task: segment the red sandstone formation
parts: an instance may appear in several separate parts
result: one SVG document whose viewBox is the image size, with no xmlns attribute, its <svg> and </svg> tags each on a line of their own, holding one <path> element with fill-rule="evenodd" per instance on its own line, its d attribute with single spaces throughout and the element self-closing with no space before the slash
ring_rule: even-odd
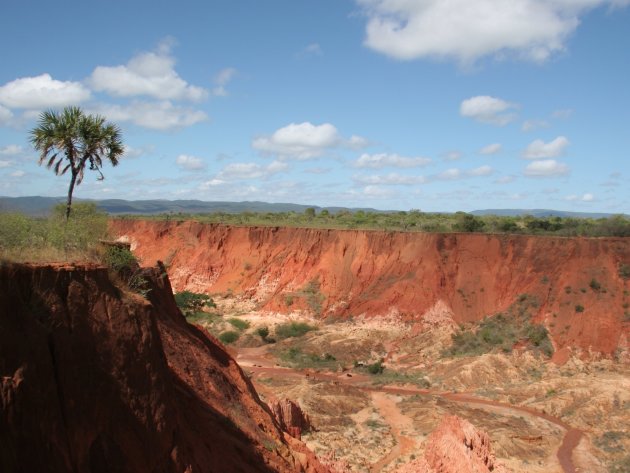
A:
<svg viewBox="0 0 630 473">
<path fill-rule="evenodd" d="M 618 348 L 627 348 L 630 340 L 630 323 L 624 319 L 624 304 L 630 302 L 629 283 L 619 276 L 619 264 L 630 264 L 630 238 L 570 238 L 477 234 L 441 234 L 258 227 L 238 227 L 182 222 L 116 220 L 111 223 L 113 233 L 131 242 L 134 251 L 148 265 L 159 259 L 166 261 L 175 289 L 202 292 L 231 292 L 255 298 L 263 308 L 284 312 L 299 308 L 317 311 L 320 306 L 322 316 L 377 315 L 395 313 L 408 320 L 418 320 L 439 303 L 445 304 L 458 323 L 478 320 L 506 309 L 522 294 L 534 295 L 539 305 L 534 311 L 535 321 L 545 324 L 557 349 L 567 348 L 611 354 Z M 291 295 L 292 306 L 287 306 L 287 295 Z M 595 279 L 600 289 L 590 286 Z"/>
<path fill-rule="evenodd" d="M 477 430 L 471 423 L 456 416 L 445 416 L 439 426 L 433 431 L 429 437 L 424 457 L 403 466 L 394 472 L 397 473 L 509 473 L 502 465 L 497 464 L 490 442 L 490 438 L 486 432 Z"/>
<path fill-rule="evenodd" d="M 328 471 L 301 442 L 285 436 L 236 363 L 212 337 L 186 322 L 174 303 L 168 278 L 157 270 L 148 270 L 145 275 L 151 289 L 146 300 L 136 294 L 123 291 L 113 284 L 105 267 L 16 265 L 0 265 L 0 471 L 5 472 L 161 472 L 289 472 L 304 471 L 323 473 Z"/>
<path fill-rule="evenodd" d="M 269 406 L 273 414 L 277 420 L 282 430 L 297 439 L 301 439 L 301 434 L 312 429 L 311 422 L 307 414 L 304 413 L 299 405 L 288 399 L 270 401 Z"/>
</svg>

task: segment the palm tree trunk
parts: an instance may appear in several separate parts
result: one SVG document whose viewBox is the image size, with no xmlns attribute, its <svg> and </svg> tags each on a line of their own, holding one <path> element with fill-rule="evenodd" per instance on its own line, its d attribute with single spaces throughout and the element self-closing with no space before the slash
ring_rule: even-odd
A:
<svg viewBox="0 0 630 473">
<path fill-rule="evenodd" d="M 72 200 L 72 196 L 76 181 L 77 177 L 77 173 L 73 170 L 71 179 L 69 187 L 67 200 L 66 217 L 66 222 L 67 220 L 68 222 L 71 211 Z"/>
</svg>

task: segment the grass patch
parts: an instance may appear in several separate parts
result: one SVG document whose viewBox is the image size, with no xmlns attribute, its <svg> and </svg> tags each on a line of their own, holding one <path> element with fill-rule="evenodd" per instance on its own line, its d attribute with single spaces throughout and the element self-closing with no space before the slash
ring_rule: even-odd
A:
<svg viewBox="0 0 630 473">
<path fill-rule="evenodd" d="M 66 222 L 65 213 L 66 209 L 65 204 L 60 204 L 54 207 L 49 217 L 29 217 L 19 213 L 0 213 L 0 249 L 3 259 L 19 262 L 26 262 L 77 261 L 103 263 L 104 249 L 99 241 L 108 239 L 107 220 L 107 214 L 98 210 L 94 203 L 74 203 L 70 217 Z"/>
<path fill-rule="evenodd" d="M 302 322 L 292 322 L 288 323 L 282 324 L 276 326 L 275 330 L 275 334 L 278 339 L 284 339 L 294 337 L 301 337 L 310 331 L 317 330 L 317 328 L 306 323 Z"/>
<path fill-rule="evenodd" d="M 227 344 L 231 344 L 235 342 L 239 339 L 240 335 L 238 332 L 234 331 L 225 331 L 220 334 L 218 338 L 222 343 Z"/>
<path fill-rule="evenodd" d="M 279 353 L 279 359 L 293 368 L 302 369 L 307 369 L 305 368 L 336 371 L 341 365 L 332 354 L 327 353 L 320 355 L 312 353 L 303 352 L 301 348 L 293 347 Z"/>
<path fill-rule="evenodd" d="M 221 320 L 221 316 L 218 313 L 210 312 L 199 311 L 189 315 L 186 319 L 189 323 L 194 324 L 214 324 L 220 320 Z"/>
<path fill-rule="evenodd" d="M 236 318 L 232 318 L 228 319 L 228 323 L 229 323 L 234 327 L 240 331 L 243 331 L 250 327 L 250 323 L 248 321 Z"/>
</svg>

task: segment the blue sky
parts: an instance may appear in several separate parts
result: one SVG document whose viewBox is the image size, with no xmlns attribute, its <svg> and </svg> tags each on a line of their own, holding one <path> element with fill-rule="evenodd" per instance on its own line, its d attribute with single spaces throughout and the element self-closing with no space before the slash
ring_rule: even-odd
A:
<svg viewBox="0 0 630 473">
<path fill-rule="evenodd" d="M 104 182 L 89 173 L 74 195 L 85 198 L 245 200 L 408 210 L 451 211 L 490 208 L 549 208 L 578 211 L 630 212 L 630 0 L 230 0 L 165 2 L 160 0 L 66 1 L 4 0 L 0 24 L 0 196 L 64 195 L 69 181 L 40 166 L 27 138 L 42 110 L 78 105 L 88 112 L 101 114 L 121 126 L 128 151 L 117 168 L 106 166 Z"/>
</svg>

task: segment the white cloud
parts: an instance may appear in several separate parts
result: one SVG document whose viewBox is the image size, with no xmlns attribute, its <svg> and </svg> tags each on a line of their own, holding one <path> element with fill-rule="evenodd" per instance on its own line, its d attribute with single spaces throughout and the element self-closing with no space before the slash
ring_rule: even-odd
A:
<svg viewBox="0 0 630 473">
<path fill-rule="evenodd" d="M 527 159 L 538 159 L 553 158 L 562 155 L 569 144 L 569 140 L 563 136 L 559 136 L 552 141 L 547 143 L 539 139 L 531 142 L 523 153 L 523 157 Z"/>
<path fill-rule="evenodd" d="M 579 27 L 581 17 L 588 11 L 601 5 L 624 6 L 628 4 L 628 0 L 448 0 L 356 0 L 368 17 L 365 45 L 374 50 L 401 60 L 409 60 L 429 57 L 453 59 L 466 66 L 486 56 L 501 58 L 509 56 L 542 63 L 554 54 L 565 50 L 567 38 Z"/>
<path fill-rule="evenodd" d="M 11 176 L 12 177 L 19 178 L 23 177 L 26 173 L 24 171 L 20 170 L 16 170 L 10 174 Z"/>
<path fill-rule="evenodd" d="M 535 161 L 527 165 L 525 169 L 524 174 L 529 177 L 547 177 L 567 175 L 569 173 L 569 169 L 566 164 L 557 162 L 558 161 L 552 159 L 550 160 L 543 160 Z"/>
<path fill-rule="evenodd" d="M 482 148 L 479 152 L 480 154 L 487 155 L 491 155 L 499 153 L 502 149 L 502 145 L 498 143 L 494 143 L 486 146 Z"/>
<path fill-rule="evenodd" d="M 312 43 L 308 45 L 303 49 L 303 50 L 298 53 L 298 56 L 303 57 L 303 56 L 314 55 L 319 56 L 323 55 L 323 51 L 321 47 L 318 43 Z"/>
<path fill-rule="evenodd" d="M 20 145 L 11 144 L 0 148 L 0 155 L 13 156 L 21 154 L 25 151 L 24 150 Z"/>
<path fill-rule="evenodd" d="M 354 135 L 352 135 L 346 144 L 349 148 L 354 149 L 361 149 L 366 147 L 369 145 L 369 141 L 365 138 L 360 136 Z"/>
<path fill-rule="evenodd" d="M 516 179 L 515 176 L 507 175 L 509 176 L 502 176 L 498 178 L 494 181 L 494 183 L 499 184 L 507 184 L 512 182 Z"/>
<path fill-rule="evenodd" d="M 169 101 L 161 102 L 133 102 L 128 105 L 113 105 L 103 104 L 96 108 L 96 112 L 104 115 L 109 119 L 115 122 L 128 121 L 142 127 L 159 130 L 166 130 L 182 128 L 207 120 L 207 116 L 204 112 L 186 107 L 182 107 L 174 105 Z"/>
<path fill-rule="evenodd" d="M 521 126 L 522 131 L 527 132 L 532 131 L 543 128 L 547 128 L 551 125 L 545 120 L 531 119 L 532 120 L 527 120 L 523 122 L 522 127 Z"/>
<path fill-rule="evenodd" d="M 388 167 L 409 168 L 425 166 L 432 162 L 430 158 L 422 157 L 405 157 L 394 154 L 380 153 L 382 154 L 363 154 L 355 161 L 354 166 L 358 168 L 379 168 Z"/>
<path fill-rule="evenodd" d="M 455 161 L 460 159 L 463 155 L 460 151 L 454 150 L 455 151 L 450 151 L 442 154 L 442 159 L 446 161 Z"/>
<path fill-rule="evenodd" d="M 1 105 L 0 106 L 0 125 L 9 123 L 9 122 L 13 117 L 13 113 L 7 108 Z"/>
<path fill-rule="evenodd" d="M 274 161 L 265 167 L 257 163 L 232 163 L 227 165 L 217 174 L 216 179 L 223 182 L 228 181 L 265 178 L 288 169 L 288 164 L 280 161 Z"/>
<path fill-rule="evenodd" d="M 552 117 L 556 119 L 566 119 L 570 117 L 573 113 L 573 109 L 559 109 L 561 110 L 556 110 L 552 113 Z"/>
<path fill-rule="evenodd" d="M 27 77 L 16 79 L 0 87 L 0 120 L 8 120 L 11 116 L 11 112 L 6 108 L 35 109 L 52 108 L 78 104 L 90 99 L 90 91 L 79 82 L 64 82 L 53 79 L 48 73 L 33 77 Z"/>
<path fill-rule="evenodd" d="M 194 170 L 199 170 L 205 168 L 205 162 L 200 158 L 188 155 L 182 154 L 176 157 L 176 164 L 182 169 L 191 171 Z"/>
<path fill-rule="evenodd" d="M 484 165 L 479 167 L 478 167 L 468 171 L 467 170 L 467 174 L 471 176 L 486 176 L 491 175 L 494 171 L 492 167 L 488 165 Z"/>
<path fill-rule="evenodd" d="M 515 119 L 517 115 L 511 111 L 519 107 L 515 104 L 511 103 L 501 99 L 489 96 L 476 96 L 462 101 L 460 105 L 460 114 L 465 117 L 471 118 L 479 122 L 502 126 L 506 125 Z"/>
<path fill-rule="evenodd" d="M 129 159 L 137 158 L 143 155 L 153 151 L 153 147 L 151 146 L 139 147 L 141 148 L 132 147 L 128 145 L 124 145 L 124 158 Z"/>
<path fill-rule="evenodd" d="M 100 66 L 96 67 L 88 81 L 92 88 L 97 91 L 104 91 L 111 95 L 123 97 L 142 96 L 148 96 L 162 100 L 179 100 L 200 101 L 206 98 L 208 93 L 204 88 L 191 85 L 181 78 L 174 69 L 175 59 L 170 53 L 170 48 L 167 44 L 163 43 L 156 52 L 150 52 L 142 53 L 132 58 L 126 65 L 112 66 Z"/>
<path fill-rule="evenodd" d="M 13 162 L 8 160 L 0 160 L 0 168 L 4 168 L 9 167 L 13 165 Z"/>
<path fill-rule="evenodd" d="M 575 195 L 570 195 L 565 198 L 565 200 L 570 201 L 574 201 L 591 202 L 595 200 L 595 196 L 590 193 L 586 193 L 581 196 Z"/>
<path fill-rule="evenodd" d="M 332 149 L 342 146 L 354 147 L 366 141 L 362 138 L 354 135 L 350 140 L 344 140 L 333 125 L 327 122 L 321 125 L 314 125 L 308 121 L 298 124 L 292 123 L 275 131 L 272 135 L 255 138 L 252 143 L 253 148 L 265 154 L 276 155 L 283 159 L 291 159 L 304 160 L 317 157 Z"/>
<path fill-rule="evenodd" d="M 460 179 L 463 175 L 462 171 L 456 168 L 452 168 L 447 170 L 446 170 L 441 173 L 437 175 L 437 178 L 443 180 L 453 180 Z"/>
<path fill-rule="evenodd" d="M 379 186 L 369 185 L 363 189 L 363 194 L 367 196 L 374 197 L 390 197 L 394 195 L 394 192 L 390 189 L 384 188 Z"/>
<path fill-rule="evenodd" d="M 426 183 L 427 179 L 423 176 L 414 176 L 402 175 L 395 173 L 391 173 L 383 176 L 376 175 L 368 176 L 354 176 L 353 179 L 358 183 L 372 185 L 417 185 Z"/>
<path fill-rule="evenodd" d="M 236 74 L 237 72 L 235 68 L 229 67 L 221 70 L 215 77 L 214 81 L 216 85 L 213 89 L 212 92 L 213 95 L 223 97 L 229 95 L 226 87 Z"/>
</svg>

